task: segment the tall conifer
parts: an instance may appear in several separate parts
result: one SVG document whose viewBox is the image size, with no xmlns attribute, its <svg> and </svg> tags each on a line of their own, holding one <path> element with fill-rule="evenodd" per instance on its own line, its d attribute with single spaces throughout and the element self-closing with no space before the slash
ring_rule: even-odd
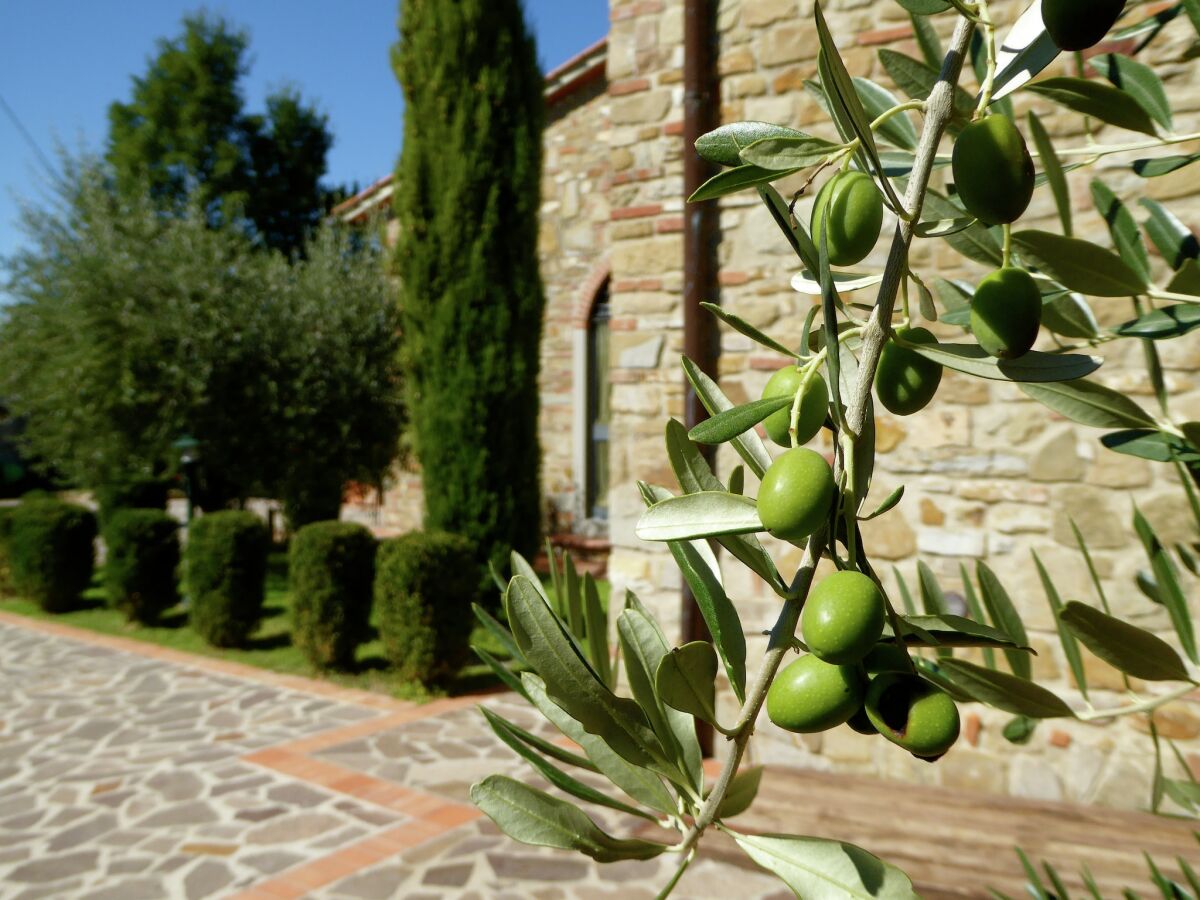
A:
<svg viewBox="0 0 1200 900">
<path fill-rule="evenodd" d="M 510 548 L 527 555 L 537 548 L 540 519 L 537 379 L 544 300 L 537 256 L 544 84 L 520 0 L 401 0 L 400 39 L 393 52 L 393 64 L 406 99 L 404 143 L 396 174 L 395 202 L 399 228 L 397 253 L 406 378 L 417 454 L 423 469 L 428 527 L 460 533 L 475 541 L 482 555 L 505 567 Z"/>
</svg>

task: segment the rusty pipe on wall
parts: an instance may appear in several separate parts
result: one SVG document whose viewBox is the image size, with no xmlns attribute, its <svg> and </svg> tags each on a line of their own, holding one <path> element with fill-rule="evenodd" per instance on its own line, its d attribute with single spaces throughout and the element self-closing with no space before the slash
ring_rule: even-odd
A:
<svg viewBox="0 0 1200 900">
<path fill-rule="evenodd" d="M 719 208 L 715 201 L 686 205 L 686 199 L 715 172 L 715 166 L 703 160 L 695 150 L 695 140 L 720 124 L 719 84 L 716 67 L 717 43 L 717 0 L 684 0 L 684 118 L 683 122 L 684 160 L 683 301 L 684 353 L 704 372 L 716 380 L 719 354 L 719 339 L 713 316 L 700 307 L 701 302 L 717 300 L 718 293 Z M 708 629 L 685 582 L 681 604 L 681 628 L 683 641 L 711 640 Z M 707 413 L 685 377 L 685 425 L 690 429 L 707 418 Z M 714 734 L 708 724 L 697 722 L 703 754 L 712 755 Z M 715 448 L 704 444 L 701 449 L 711 465 L 715 460 Z"/>
</svg>

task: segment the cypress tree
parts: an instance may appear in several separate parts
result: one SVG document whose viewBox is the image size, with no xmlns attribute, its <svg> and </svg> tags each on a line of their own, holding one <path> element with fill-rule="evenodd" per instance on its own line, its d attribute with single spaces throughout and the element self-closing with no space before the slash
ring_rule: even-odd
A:
<svg viewBox="0 0 1200 900">
<path fill-rule="evenodd" d="M 537 378 L 544 300 L 537 255 L 543 112 L 543 80 L 520 0 L 401 0 L 400 37 L 392 61 L 406 99 L 403 149 L 396 172 L 395 205 L 399 227 L 397 254 L 405 368 L 415 448 L 423 470 L 427 528 L 463 534 L 503 571 L 510 549 L 529 555 L 537 548 L 540 520 Z"/>
</svg>

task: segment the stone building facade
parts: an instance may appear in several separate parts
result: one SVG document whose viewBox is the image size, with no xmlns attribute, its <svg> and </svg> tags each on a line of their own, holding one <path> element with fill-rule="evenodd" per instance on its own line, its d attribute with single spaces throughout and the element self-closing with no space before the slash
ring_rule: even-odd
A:
<svg viewBox="0 0 1200 900">
<path fill-rule="evenodd" d="M 563 531 L 588 523 L 588 337 L 596 298 L 607 300 L 608 468 L 604 502 L 613 597 L 630 587 L 668 622 L 677 621 L 680 577 L 668 553 L 636 539 L 633 529 L 643 507 L 636 481 L 674 485 L 661 437 L 667 416 L 683 417 L 682 343 L 683 105 L 683 0 L 612 0 L 610 35 L 550 80 L 541 248 L 548 303 L 543 358 L 543 464 L 550 523 Z M 893 588 L 896 570 L 914 585 L 917 558 L 929 564 L 948 591 L 961 591 L 960 567 L 984 560 L 1000 574 L 1032 632 L 1037 677 L 1067 697 L 1075 695 L 1030 551 L 1052 571 L 1065 599 L 1097 600 L 1069 529 L 1072 517 L 1085 532 L 1115 613 L 1168 634 L 1167 614 L 1138 593 L 1133 580 L 1145 562 L 1129 524 L 1135 502 L 1167 541 L 1194 540 L 1182 492 L 1171 468 L 1110 453 L 1098 443 L 1098 433 L 1064 421 L 1008 384 L 979 381 L 948 372 L 931 407 L 910 418 L 878 416 L 878 461 L 873 492 L 881 498 L 903 483 L 907 494 L 898 508 L 864 526 L 866 545 Z M 971 706 L 965 717 L 965 740 L 941 763 L 930 767 L 883 743 L 841 729 L 800 740 L 762 723 L 758 752 L 767 761 L 863 772 L 1037 797 L 1085 800 L 1123 806 L 1145 805 L 1154 761 L 1141 719 L 1102 726 L 1058 720 L 1042 725 L 1024 747 L 1009 746 L 1000 733 L 1009 716 Z M 832 135 L 826 115 L 803 83 L 816 76 L 817 43 L 810 0 L 722 0 L 718 8 L 722 121 L 762 120 Z M 719 303 L 788 344 L 798 344 L 804 315 L 814 301 L 788 286 L 797 262 L 752 191 L 720 200 Z M 907 14 L 891 0 L 828 0 L 825 10 L 850 72 L 888 84 L 876 54 L 882 46 L 918 56 Z M 1102 238 L 1105 226 L 1091 208 L 1088 184 L 1098 174 L 1121 195 L 1165 200 L 1186 221 L 1200 223 L 1194 168 L 1151 180 L 1135 178 L 1121 157 L 1108 157 L 1097 166 L 1069 174 L 1078 235 Z M 1181 134 L 1200 130 L 1198 63 L 1177 61 L 1195 36 L 1173 26 L 1156 39 L 1155 51 Z M 721 332 L 720 385 L 735 403 L 754 399 L 782 360 L 725 328 Z M 740 566 L 725 562 L 726 589 L 737 603 L 748 637 L 752 672 L 779 603 Z M 1200 420 L 1200 342 L 1187 338 L 1160 344 L 1173 410 Z M 1153 406 L 1139 347 L 1124 341 L 1097 351 L 1107 359 L 1099 380 Z M 1194 698 L 1163 709 L 1158 725 L 1200 773 L 1200 708 Z M 977 279 L 982 273 L 939 240 L 916 242 L 913 269 L 929 275 Z M 1085 144 L 1080 117 L 1044 103 L 1034 105 L 1050 132 L 1071 147 Z M 1098 705 L 1116 703 L 1120 682 L 1114 670 L 1088 657 L 1088 673 Z M 1021 227 L 1057 228 L 1050 192 L 1040 190 Z M 1102 324 L 1131 318 L 1128 300 L 1097 300 L 1091 305 Z M 799 563 L 798 549 L 768 542 L 786 576 Z M 995 21 L 1013 22 L 1025 4 L 992 0 Z M 388 498 L 381 525 L 403 528 L 402 502 Z M 860 270 L 882 267 L 883 241 Z M 593 72 L 583 84 L 556 80 L 585 69 Z M 718 468 L 728 473 L 735 458 L 722 449 Z M 1200 616 L 1196 583 L 1188 581 L 1189 599 Z M 933 324 L 933 331 L 952 339 L 960 330 Z M 952 16 L 934 19 L 945 40 Z M 1147 16 L 1169 3 L 1137 10 Z M 1018 113 L 1031 107 L 1019 94 Z"/>
</svg>

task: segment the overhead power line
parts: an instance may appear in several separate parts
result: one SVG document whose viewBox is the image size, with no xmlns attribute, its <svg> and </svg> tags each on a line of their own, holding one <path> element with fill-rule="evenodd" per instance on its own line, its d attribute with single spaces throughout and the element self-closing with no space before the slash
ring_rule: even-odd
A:
<svg viewBox="0 0 1200 900">
<path fill-rule="evenodd" d="M 0 106 L 38 158 L 41 163 L 51 176 L 56 176 L 57 172 L 48 157 L 42 150 L 34 138 L 2 95 L 0 95 Z"/>
</svg>

